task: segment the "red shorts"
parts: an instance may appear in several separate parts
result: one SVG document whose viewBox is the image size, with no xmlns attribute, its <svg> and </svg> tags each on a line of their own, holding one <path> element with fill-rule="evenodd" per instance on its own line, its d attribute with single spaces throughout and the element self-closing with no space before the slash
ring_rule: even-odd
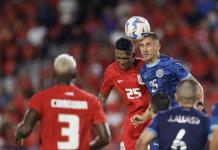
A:
<svg viewBox="0 0 218 150">
<path fill-rule="evenodd" d="M 125 150 L 133 150 L 135 149 L 135 145 L 138 138 L 143 131 L 145 127 L 149 124 L 150 120 L 140 124 L 137 126 L 135 126 L 131 123 L 130 118 L 132 117 L 126 117 L 124 122 L 123 127 L 122 140 L 124 143 Z"/>
</svg>

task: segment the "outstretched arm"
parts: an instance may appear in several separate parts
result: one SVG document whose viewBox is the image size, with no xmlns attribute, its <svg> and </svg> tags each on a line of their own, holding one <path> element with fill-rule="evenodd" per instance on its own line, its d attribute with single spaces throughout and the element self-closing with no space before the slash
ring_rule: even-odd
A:
<svg viewBox="0 0 218 150">
<path fill-rule="evenodd" d="M 22 143 L 22 139 L 27 137 L 32 131 L 32 130 L 34 127 L 37 121 L 39 120 L 40 116 L 40 115 L 36 110 L 32 109 L 28 109 L 25 114 L 23 119 L 18 125 L 15 132 L 15 140 L 16 144 L 20 145 L 21 147 Z"/>
<path fill-rule="evenodd" d="M 97 130 L 98 135 L 95 140 L 90 143 L 90 148 L 91 150 L 95 150 L 103 147 L 109 143 L 111 139 L 111 136 L 108 124 L 106 123 L 102 123 L 100 124 L 96 124 L 95 126 L 96 132 Z"/>
<path fill-rule="evenodd" d="M 204 93 L 203 88 L 199 82 L 191 75 L 188 79 L 195 81 L 198 85 L 198 92 L 197 99 L 203 102 L 204 102 Z"/>
<path fill-rule="evenodd" d="M 153 140 L 155 139 L 155 135 L 151 132 L 148 130 L 144 130 L 140 136 L 136 143 L 136 147 L 135 150 L 147 150 L 148 146 L 152 141 Z"/>
<path fill-rule="evenodd" d="M 151 112 L 150 111 L 148 107 L 145 112 L 141 115 L 138 114 L 133 116 L 131 119 L 132 124 L 137 126 L 137 125 L 146 121 L 147 120 L 152 118 Z"/>
</svg>

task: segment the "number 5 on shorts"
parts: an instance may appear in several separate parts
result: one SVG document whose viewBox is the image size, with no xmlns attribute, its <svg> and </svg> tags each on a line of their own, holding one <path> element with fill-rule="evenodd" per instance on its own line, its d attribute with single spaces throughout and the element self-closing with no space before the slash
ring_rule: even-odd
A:
<svg viewBox="0 0 218 150">
<path fill-rule="evenodd" d="M 64 136 L 68 136 L 68 141 L 58 141 L 57 144 L 58 149 L 63 149 L 61 150 L 70 149 L 78 149 L 79 145 L 79 117 L 76 115 L 63 114 L 59 114 L 58 117 L 58 122 L 67 123 L 70 125 L 67 127 L 62 127 L 61 130 L 61 135 Z"/>
</svg>

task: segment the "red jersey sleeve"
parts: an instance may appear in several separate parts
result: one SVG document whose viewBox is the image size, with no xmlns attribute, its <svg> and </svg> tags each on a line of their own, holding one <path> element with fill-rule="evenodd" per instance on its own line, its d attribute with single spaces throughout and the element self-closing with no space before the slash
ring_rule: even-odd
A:
<svg viewBox="0 0 218 150">
<path fill-rule="evenodd" d="M 91 111 L 93 112 L 92 123 L 95 124 L 102 123 L 106 122 L 106 117 L 100 102 L 97 98 L 93 98 L 92 101 L 92 106 Z"/>
<path fill-rule="evenodd" d="M 110 66 L 105 70 L 104 74 L 103 81 L 100 88 L 100 92 L 104 94 L 108 94 L 112 89 L 114 85 L 113 84 L 113 80 L 111 67 Z"/>
<path fill-rule="evenodd" d="M 43 97 L 41 93 L 40 93 L 33 95 L 30 100 L 29 103 L 29 108 L 31 109 L 35 109 L 40 115 L 42 112 L 42 101 Z"/>
</svg>

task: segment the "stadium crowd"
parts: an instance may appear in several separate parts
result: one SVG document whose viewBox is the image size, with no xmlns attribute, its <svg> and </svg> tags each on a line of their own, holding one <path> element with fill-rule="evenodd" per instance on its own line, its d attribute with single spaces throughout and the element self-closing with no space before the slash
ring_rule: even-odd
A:
<svg viewBox="0 0 218 150">
<path fill-rule="evenodd" d="M 108 0 L 94 1 L 84 0 L 0 0 L 0 108 L 0 149 L 5 150 L 16 150 L 13 137 L 15 126 L 21 119 L 27 106 L 28 100 L 35 92 L 46 88 L 52 85 L 52 60 L 59 54 L 64 53 L 68 53 L 74 56 L 78 63 L 78 72 L 77 85 L 82 88 L 94 94 L 99 93 L 99 88 L 102 78 L 103 72 L 107 65 L 114 61 L 114 46 L 115 42 L 119 37 L 124 36 L 124 25 L 126 20 L 132 16 L 138 15 L 147 18 L 151 26 L 151 30 L 156 32 L 161 39 L 162 48 L 161 52 L 177 59 L 184 63 L 189 67 L 190 71 L 202 85 L 204 89 L 205 95 L 206 111 L 210 114 L 211 105 L 218 100 L 218 16 L 218 3 L 214 0 Z M 110 98 L 109 104 L 105 108 L 112 133 L 112 143 L 104 149 L 107 150 L 115 150 L 119 149 L 120 135 L 120 128 L 125 110 L 121 105 L 118 97 L 113 93 Z M 38 127 L 36 128 L 32 135 L 25 142 L 26 147 L 18 148 L 24 150 L 37 150 Z"/>
</svg>

